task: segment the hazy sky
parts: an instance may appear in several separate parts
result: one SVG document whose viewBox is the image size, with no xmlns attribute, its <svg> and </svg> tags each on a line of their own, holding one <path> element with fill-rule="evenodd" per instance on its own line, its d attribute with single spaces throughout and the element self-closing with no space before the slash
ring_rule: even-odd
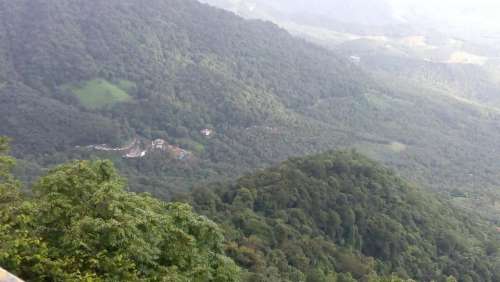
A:
<svg viewBox="0 0 500 282">
<path fill-rule="evenodd" d="M 303 13 L 308 15 L 317 14 L 331 18 L 337 21 L 367 25 L 387 25 L 407 22 L 411 25 L 433 29 L 466 39 L 491 38 L 500 38 L 500 0 L 200 0 L 215 3 L 225 3 L 227 8 L 229 2 L 234 8 L 244 3 L 249 7 L 254 6 L 272 7 L 275 11 L 279 11 L 286 14 L 297 15 Z"/>
<path fill-rule="evenodd" d="M 412 13 L 421 16 L 425 16 L 435 20 L 454 25 L 459 25 L 465 28 L 472 28 L 471 26 L 477 28 L 495 30 L 500 31 L 500 0 L 388 0 L 395 9 L 395 15 L 404 17 Z"/>
<path fill-rule="evenodd" d="M 366 16 L 370 16 L 366 11 L 373 11 L 374 14 L 379 13 L 381 21 L 385 15 L 390 17 L 391 9 L 393 16 L 402 20 L 410 18 L 413 19 L 425 19 L 445 25 L 450 25 L 456 27 L 468 28 L 472 26 L 476 28 L 500 31 L 500 0 L 244 0 L 248 2 L 259 2 L 274 6 L 279 9 L 289 9 L 292 7 L 297 13 L 297 9 L 304 11 L 313 11 L 317 13 L 332 14 L 342 17 L 342 14 L 335 13 L 341 11 L 350 11 L 364 9 L 363 13 L 356 13 Z M 242 0 L 228 0 L 237 2 Z"/>
<path fill-rule="evenodd" d="M 371 11 L 385 17 L 385 13 L 379 14 L 384 10 L 389 13 L 391 9 L 394 16 L 401 19 L 409 18 L 416 19 L 427 19 L 444 24 L 459 26 L 466 28 L 472 25 L 477 28 L 486 29 L 491 29 L 500 31 L 500 0 L 266 0 L 246 0 L 266 3 L 282 9 L 292 6 L 296 9 L 309 10 L 326 14 L 331 13 L 335 14 L 335 11 L 353 9 L 355 10 L 364 9 L 364 15 L 369 16 L 365 11 Z"/>
</svg>

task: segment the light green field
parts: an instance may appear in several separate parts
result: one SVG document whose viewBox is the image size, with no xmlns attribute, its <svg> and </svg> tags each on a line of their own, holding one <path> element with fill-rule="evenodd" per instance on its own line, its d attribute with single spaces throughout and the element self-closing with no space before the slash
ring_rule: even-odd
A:
<svg viewBox="0 0 500 282">
<path fill-rule="evenodd" d="M 125 80 L 119 80 L 116 84 L 119 88 L 127 92 L 128 93 L 130 93 L 136 90 L 137 88 L 137 84 L 131 81 Z"/>
<path fill-rule="evenodd" d="M 125 89 L 129 89 L 134 86 L 134 83 L 122 80 L 118 86 L 103 79 L 93 79 L 85 82 L 62 86 L 67 89 L 78 98 L 80 102 L 85 108 L 92 109 L 98 109 L 121 102 L 131 101 L 131 98 Z"/>
<path fill-rule="evenodd" d="M 400 153 L 406 150 L 407 148 L 408 147 L 404 144 L 399 142 L 395 142 L 395 141 L 387 145 L 386 145 L 391 151 L 396 153 Z"/>
</svg>

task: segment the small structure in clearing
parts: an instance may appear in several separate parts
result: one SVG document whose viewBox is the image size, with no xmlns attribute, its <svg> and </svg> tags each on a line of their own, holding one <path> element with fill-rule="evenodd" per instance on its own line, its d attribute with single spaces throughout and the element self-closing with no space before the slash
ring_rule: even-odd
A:
<svg viewBox="0 0 500 282">
<path fill-rule="evenodd" d="M 168 155 L 177 160 L 186 160 L 190 159 L 194 155 L 190 151 L 183 149 L 178 146 L 169 144 L 166 140 L 162 139 L 156 139 L 152 141 L 146 140 L 139 141 L 136 137 L 133 142 L 126 146 L 121 148 L 114 148 L 109 146 L 105 144 L 97 145 L 91 145 L 86 147 L 98 151 L 112 152 L 115 153 L 120 153 L 124 158 L 129 159 L 142 158 L 149 154 L 157 153 L 162 153 Z"/>
<path fill-rule="evenodd" d="M 151 149 L 152 151 L 161 152 L 165 152 L 174 158 L 178 160 L 185 160 L 189 158 L 192 154 L 192 153 L 186 150 L 174 145 L 169 144 L 166 140 L 160 139 L 155 139 L 151 144 Z"/>
<path fill-rule="evenodd" d="M 169 145 L 167 146 L 168 152 L 173 158 L 174 158 L 178 160 L 185 160 L 191 157 L 192 155 L 192 153 L 177 146 Z"/>
<path fill-rule="evenodd" d="M 132 149 L 126 154 L 122 157 L 127 158 L 142 158 L 147 155 L 147 150 L 141 150 L 141 148 L 139 146 Z"/>
<path fill-rule="evenodd" d="M 167 142 L 165 140 L 161 139 L 154 139 L 156 140 L 152 141 L 152 149 L 155 150 L 159 150 L 163 151 L 167 149 L 166 148 Z"/>
<path fill-rule="evenodd" d="M 355 64 L 359 64 L 361 61 L 361 57 L 359 56 L 353 55 L 352 54 L 349 58 L 350 61 Z"/>
<path fill-rule="evenodd" d="M 212 136 L 214 132 L 214 130 L 206 128 L 204 130 L 203 128 L 200 132 L 203 136 L 208 137 Z"/>
</svg>

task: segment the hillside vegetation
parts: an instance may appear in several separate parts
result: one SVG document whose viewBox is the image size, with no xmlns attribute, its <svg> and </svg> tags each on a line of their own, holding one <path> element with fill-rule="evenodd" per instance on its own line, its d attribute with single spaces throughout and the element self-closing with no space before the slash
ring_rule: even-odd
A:
<svg viewBox="0 0 500 282">
<path fill-rule="evenodd" d="M 269 22 L 244 20 L 230 13 L 190 0 L 143 1 L 131 0 L 110 0 L 14 1 L 0 0 L 0 112 L 0 133 L 13 138 L 13 151 L 16 156 L 46 168 L 70 159 L 103 157 L 103 154 L 79 150 L 74 147 L 94 144 L 125 145 L 136 136 L 152 140 L 160 137 L 195 153 L 197 162 L 187 163 L 152 157 L 136 160 L 126 160 L 109 155 L 127 177 L 135 191 L 147 191 L 166 198 L 200 184 L 223 178 L 233 178 L 245 171 L 274 164 L 287 158 L 334 149 L 353 147 L 394 168 L 408 180 L 448 193 L 456 190 L 470 203 L 483 196 L 482 191 L 490 190 L 492 199 L 498 199 L 495 188 L 499 183 L 500 162 L 495 153 L 500 135 L 498 113 L 443 96 L 427 95 L 429 89 L 389 79 L 377 80 L 338 54 L 296 38 Z M 205 128 L 213 128 L 215 133 L 211 138 L 204 138 L 199 131 Z M 119 85 L 126 80 L 133 87 Z M 68 84 L 76 89 L 67 91 Z M 98 88 L 93 83 L 103 81 Z"/>
<path fill-rule="evenodd" d="M 0 0 L 0 134 L 12 138 L 13 155 L 21 160 L 14 172 L 24 181 L 22 185 L 11 173 L 15 161 L 6 155 L 6 140 L 0 138 L 0 265 L 29 281 L 253 281 L 346 282 L 427 281 L 500 282 L 499 235 L 493 223 L 499 219 L 491 212 L 489 222 L 453 207 L 447 199 L 451 196 L 475 211 L 499 202 L 500 164 L 497 150 L 500 137 L 500 113 L 493 108 L 470 102 L 469 98 L 491 99 L 496 88 L 483 81 L 474 67 L 446 68 L 438 64 L 424 64 L 419 70 L 401 68 L 402 60 L 387 60 L 381 68 L 351 63 L 346 56 L 353 46 L 331 51 L 297 38 L 269 22 L 245 20 L 233 14 L 190 0 Z M 462 96 L 445 95 L 447 89 L 466 89 Z M 469 81 L 453 84 L 449 82 L 457 73 Z M 428 75 L 445 84 L 442 88 L 429 81 Z M 189 153 L 189 158 L 176 158 L 172 152 Z M 489 90 L 479 97 L 472 89 Z M 131 150 L 141 157 L 125 158 Z M 173 199 L 188 203 L 162 202 Z M 349 148 L 359 151 L 330 151 Z M 424 192 L 431 187 L 438 193 Z M 148 192 L 161 199 L 137 192 Z M 159 139 L 160 149 L 153 148 Z"/>
<path fill-rule="evenodd" d="M 411 277 L 423 281 L 455 281 L 454 276 L 460 281 L 498 281 L 499 237 L 483 226 L 481 221 L 472 221 L 449 206 L 416 188 L 411 187 L 388 170 L 354 152 L 332 152 L 310 157 L 290 159 L 277 167 L 240 178 L 236 184 L 218 184 L 192 192 L 191 198 L 196 210 L 208 217 L 195 214 L 187 204 L 162 202 L 147 195 L 126 192 L 124 183 L 110 161 L 75 161 L 55 168 L 36 181 L 29 194 L 20 193 L 19 184 L 10 173 L 15 161 L 5 154 L 6 142 L 0 139 L 0 266 L 28 281 L 285 281 L 353 282 L 358 281 L 385 282 L 402 282 Z"/>
<path fill-rule="evenodd" d="M 249 271 L 250 281 L 331 281 L 326 278 L 334 271 L 351 274 L 354 278 L 369 282 L 374 272 L 384 276 L 394 273 L 403 278 L 412 278 L 418 281 L 444 281 L 450 276 L 455 276 L 460 281 L 498 281 L 500 277 L 499 253 L 500 237 L 477 219 L 473 220 L 446 203 L 408 184 L 383 167 L 355 152 L 331 152 L 304 158 L 293 158 L 276 167 L 240 178 L 236 184 L 197 190 L 191 195 L 193 204 L 197 210 L 220 223 L 226 234 L 226 252 L 238 263 Z"/>
<path fill-rule="evenodd" d="M 20 193 L 18 184 L 9 172 L 14 160 L 4 155 L 6 146 L 2 137 L 0 146 L 0 265 L 27 281 L 217 281 L 222 282 L 239 281 L 239 269 L 222 251 L 223 236 L 218 226 L 206 218 L 193 213 L 189 205 L 162 202 L 147 195 L 134 194 L 124 190 L 124 183 L 109 161 L 79 161 L 59 166 L 40 179 L 32 188 L 33 192 L 31 196 Z"/>
</svg>

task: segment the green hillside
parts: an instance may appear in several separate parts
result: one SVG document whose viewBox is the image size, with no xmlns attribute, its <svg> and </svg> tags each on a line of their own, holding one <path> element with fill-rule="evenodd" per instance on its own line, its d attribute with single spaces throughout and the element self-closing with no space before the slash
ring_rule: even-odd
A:
<svg viewBox="0 0 500 282">
<path fill-rule="evenodd" d="M 123 180 L 109 161 L 75 161 L 56 167 L 35 182 L 27 194 L 21 192 L 19 183 L 10 173 L 14 160 L 5 154 L 7 145 L 2 137 L 0 144 L 0 266 L 28 281 L 214 281 L 218 282 L 255 281 L 385 282 L 422 281 L 467 281 L 498 281 L 500 237 L 481 220 L 467 216 L 429 194 L 406 183 L 389 170 L 354 152 L 331 152 L 310 157 L 290 159 L 279 166 L 242 177 L 234 184 L 214 184 L 204 189 L 197 189 L 187 198 L 203 216 L 196 214 L 188 204 L 162 202 L 147 195 L 128 192 Z"/>
<path fill-rule="evenodd" d="M 460 281 L 500 281 L 499 253 L 500 237 L 489 227 L 477 219 L 472 219 L 444 202 L 398 178 L 393 172 L 355 152 L 331 152 L 304 158 L 293 158 L 276 167 L 242 177 L 233 185 L 215 185 L 208 189 L 200 189 L 193 192 L 191 198 L 196 209 L 222 225 L 227 239 L 226 251 L 234 260 L 249 271 L 250 281 L 338 281 L 326 279 L 332 272 L 349 273 L 361 281 L 372 281 L 373 272 L 383 275 L 395 274 L 403 278 L 412 278 L 418 281 L 446 281 L 447 277 L 454 276 Z"/>
<path fill-rule="evenodd" d="M 0 89 L 0 131 L 5 135 L 13 139 L 15 146 L 14 151 L 17 155 L 24 156 L 34 153 L 39 155 L 46 154 L 53 154 L 57 152 L 62 152 L 74 146 L 84 144 L 99 144 L 107 142 L 114 144 L 120 144 L 122 138 L 126 138 L 126 131 L 122 131 L 120 124 L 116 121 L 104 116 L 81 111 L 77 105 L 70 105 L 52 97 L 42 95 L 33 89 L 21 84 L 11 83 Z"/>
<path fill-rule="evenodd" d="M 110 155 L 120 170 L 128 176 L 133 189 L 169 198 L 175 192 L 218 179 L 235 177 L 243 172 L 270 165 L 289 158 L 328 150 L 353 147 L 394 168 L 407 179 L 443 192 L 445 196 L 458 190 L 469 204 L 485 198 L 483 191 L 489 191 L 488 199 L 498 199 L 500 160 L 494 156 L 499 138 L 498 113 L 441 95 L 433 95 L 428 88 L 369 73 L 350 63 L 345 57 L 301 40 L 268 22 L 244 20 L 230 13 L 190 0 L 152 0 L 147 5 L 137 0 L 85 1 L 71 0 L 55 1 L 0 1 L 0 82 L 1 112 L 0 134 L 13 138 L 13 148 L 16 156 L 47 167 L 69 159 L 104 157 L 100 153 L 75 150 L 75 146 L 102 144 L 123 145 L 135 136 L 148 139 L 162 138 L 196 152 L 196 162 L 186 164 L 153 157 L 129 161 Z M 199 134 L 202 128 L 214 128 L 215 134 L 210 139 Z M 66 85 L 77 87 L 76 96 L 63 90 Z M 131 98 L 125 99 L 124 93 L 104 81 L 125 90 Z M 90 82 L 103 81 L 95 88 Z M 128 81 L 128 87 L 119 82 Z"/>
<path fill-rule="evenodd" d="M 5 155 L 6 145 L 4 138 L 0 138 L 0 265 L 26 281 L 206 281 L 233 282 L 240 281 L 238 267 L 223 253 L 223 235 L 216 224 L 206 218 L 194 213 L 189 205 L 162 202 L 147 195 L 134 194 L 125 190 L 124 182 L 117 174 L 110 161 L 77 161 L 59 166 L 37 181 L 29 195 L 21 193 L 19 184 L 10 173 L 14 160 Z"/>
<path fill-rule="evenodd" d="M 222 176 L 235 176 L 245 170 L 265 165 L 293 154 L 300 154 L 318 149 L 310 138 L 320 132 L 328 132 L 320 122 L 305 117 L 299 109 L 325 97 L 360 97 L 366 86 L 374 83 L 367 76 L 344 60 L 323 49 L 294 38 L 274 25 L 257 21 L 249 22 L 228 13 L 191 1 L 153 1 L 145 8 L 139 0 L 101 2 L 75 1 L 51 1 L 32 5 L 31 1 L 17 2 L 1 1 L 1 17 L 8 23 L 0 28 L 1 47 L 2 74 L 10 88 L 1 88 L 2 94 L 16 96 L 28 90 L 46 103 L 70 105 L 75 111 L 74 118 L 84 125 L 93 124 L 91 117 L 120 123 L 111 130 L 94 125 L 92 130 L 82 129 L 85 139 L 72 133 L 73 127 L 60 122 L 45 121 L 44 125 L 50 129 L 60 126 L 55 132 L 49 130 L 45 136 L 34 137 L 32 133 L 40 131 L 37 123 L 23 123 L 22 113 L 14 111 L 17 105 L 10 105 L 8 110 L 14 113 L 0 129 L 0 133 L 12 137 L 14 153 L 20 157 L 33 156 L 32 160 L 50 165 L 59 163 L 65 155 L 75 157 L 74 146 L 107 143 L 124 144 L 132 134 L 151 139 L 162 137 L 174 143 L 187 144 L 189 150 L 198 151 L 204 145 L 200 166 L 186 168 L 160 160 L 142 160 L 135 162 L 116 161 L 121 170 L 129 175 L 135 189 L 152 191 L 165 197 L 179 187 L 184 189 L 201 180 L 214 180 Z M 116 96 L 111 93 L 123 93 L 103 81 L 116 85 L 134 98 L 113 104 Z M 200 137 L 199 130 L 208 127 L 216 130 L 215 138 L 207 139 Z M 27 110 L 41 116 L 48 115 L 36 105 L 30 105 Z M 61 116 L 58 108 L 54 108 L 50 115 Z M 123 82 L 136 85 L 130 91 Z M 150 182 L 161 183 L 163 190 L 156 187 Z M 324 138 L 323 144 L 336 143 Z M 43 139 L 54 140 L 33 145 Z M 80 158 L 93 157 L 85 152 Z M 100 130 L 114 134 L 97 134 Z M 49 154 L 55 151 L 59 152 L 54 158 Z M 191 149 L 189 144 L 200 144 Z"/>
<path fill-rule="evenodd" d="M 406 58 L 361 39 L 331 51 L 293 36 L 270 22 L 249 19 L 190 0 L 0 0 L 0 135 L 12 140 L 13 155 L 20 160 L 14 170 L 23 183 L 12 177 L 13 160 L 5 155 L 6 141 L 0 137 L 0 266 L 30 281 L 180 281 L 399 282 L 409 279 L 420 281 L 499 282 L 500 170 L 499 146 L 500 119 L 497 70 L 468 65 L 450 65 Z M 359 64 L 348 61 L 354 50 L 361 53 Z M 192 204 L 194 213 L 188 205 L 162 202 L 174 199 Z M 175 153 L 187 153 L 190 158 L 174 158 Z"/>
</svg>

